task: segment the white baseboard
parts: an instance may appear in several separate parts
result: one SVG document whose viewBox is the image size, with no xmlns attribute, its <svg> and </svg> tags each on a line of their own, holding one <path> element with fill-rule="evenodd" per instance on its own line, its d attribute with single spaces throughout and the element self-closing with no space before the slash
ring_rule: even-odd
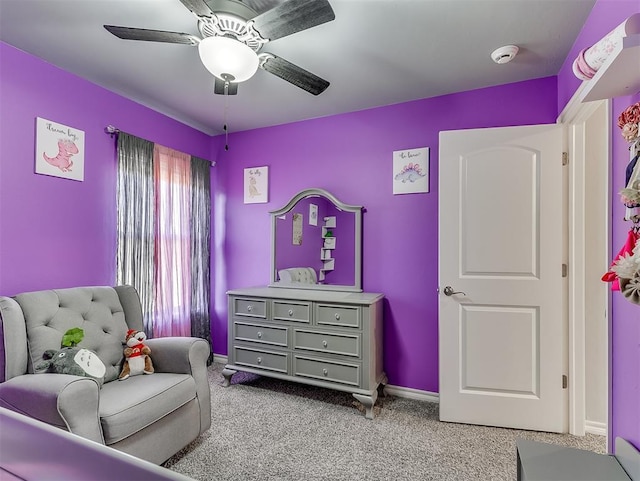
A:
<svg viewBox="0 0 640 481">
<path fill-rule="evenodd" d="M 216 363 L 226 364 L 228 361 L 228 357 L 225 355 L 219 355 L 214 353 L 213 361 Z"/>
<path fill-rule="evenodd" d="M 398 397 L 422 401 L 438 403 L 439 401 L 439 394 L 431 392 L 425 391 L 409 388 L 391 385 L 387 385 L 383 388 L 386 394 L 393 395 Z"/>
<path fill-rule="evenodd" d="M 584 425 L 585 433 L 588 433 L 598 435 L 607 436 L 607 423 L 591 421 L 586 420 Z"/>
<path fill-rule="evenodd" d="M 409 388 L 391 385 L 385 385 L 384 390 L 386 394 L 393 395 L 402 398 L 412 399 L 422 401 L 439 403 L 439 394 L 431 392 Z M 217 363 L 226 364 L 229 358 L 225 355 L 214 354 L 213 361 Z"/>
</svg>

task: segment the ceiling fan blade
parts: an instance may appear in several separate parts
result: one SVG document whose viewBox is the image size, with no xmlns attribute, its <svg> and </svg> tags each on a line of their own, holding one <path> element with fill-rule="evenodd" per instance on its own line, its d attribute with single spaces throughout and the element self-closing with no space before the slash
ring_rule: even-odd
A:
<svg viewBox="0 0 640 481">
<path fill-rule="evenodd" d="M 131 40 L 152 41 L 170 43 L 192 45 L 196 45 L 199 39 L 193 35 L 185 33 L 174 32 L 155 30 L 135 28 L 107 25 L 104 25 L 105 29 L 114 35 L 122 39 Z"/>
<path fill-rule="evenodd" d="M 228 84 L 223 80 L 219 79 L 218 77 L 214 77 L 214 94 L 227 95 L 237 95 L 238 89 L 238 83 L 234 83 L 230 82 Z M 227 86 L 227 90 L 225 93 L 225 86 Z"/>
<path fill-rule="evenodd" d="M 261 63 L 260 67 L 265 70 L 310 93 L 314 95 L 318 95 L 323 92 L 331 83 L 294 64 L 272 54 L 266 54 L 268 59 Z"/>
<path fill-rule="evenodd" d="M 206 4 L 204 0 L 180 0 L 183 5 L 188 9 L 195 14 L 199 16 L 211 16 L 212 12 L 208 5 Z"/>
<path fill-rule="evenodd" d="M 335 14 L 331 6 L 327 0 L 289 0 L 274 8 L 257 16 L 252 20 L 254 29 L 266 40 L 273 40 L 287 36 L 313 27 L 331 21 L 335 19 Z"/>
</svg>

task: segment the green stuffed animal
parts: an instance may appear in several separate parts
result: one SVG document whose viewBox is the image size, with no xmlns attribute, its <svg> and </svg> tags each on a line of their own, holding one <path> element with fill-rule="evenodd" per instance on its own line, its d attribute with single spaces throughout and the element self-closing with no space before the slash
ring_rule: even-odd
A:
<svg viewBox="0 0 640 481">
<path fill-rule="evenodd" d="M 106 371 L 106 367 L 95 352 L 78 346 L 84 336 L 83 330 L 79 328 L 74 328 L 67 331 L 64 335 L 61 342 L 62 346 L 60 350 L 48 350 L 44 352 L 43 357 L 44 361 L 40 363 L 36 366 L 36 370 L 51 373 L 68 374 L 93 378 L 97 380 L 99 384 L 103 383 Z"/>
</svg>

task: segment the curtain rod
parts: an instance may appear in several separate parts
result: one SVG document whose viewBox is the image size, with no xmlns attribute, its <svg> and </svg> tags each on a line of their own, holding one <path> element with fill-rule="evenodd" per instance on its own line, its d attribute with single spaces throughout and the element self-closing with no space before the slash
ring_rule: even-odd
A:
<svg viewBox="0 0 640 481">
<path fill-rule="evenodd" d="M 106 131 L 104 132 L 108 134 L 112 137 L 118 134 L 122 131 L 112 125 L 107 125 L 104 130 Z M 209 161 L 209 162 L 212 168 L 216 165 L 216 161 Z"/>
<path fill-rule="evenodd" d="M 115 128 L 113 125 L 107 125 L 104 130 L 105 130 L 105 133 L 107 133 L 111 135 L 113 138 L 113 136 L 118 134 L 121 132 L 120 129 Z"/>
</svg>

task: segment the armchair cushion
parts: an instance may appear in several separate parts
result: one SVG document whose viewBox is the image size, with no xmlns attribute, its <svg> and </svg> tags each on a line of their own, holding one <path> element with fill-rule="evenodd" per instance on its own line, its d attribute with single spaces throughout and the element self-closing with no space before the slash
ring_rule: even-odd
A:
<svg viewBox="0 0 640 481">
<path fill-rule="evenodd" d="M 75 327 L 82 328 L 85 334 L 84 339 L 79 345 L 95 352 L 106 366 L 105 383 L 117 378 L 120 372 L 123 355 L 123 343 L 128 327 L 125 321 L 124 312 L 116 291 L 109 287 L 79 287 L 75 288 L 40 291 L 20 294 L 14 297 L 23 311 L 26 324 L 29 352 L 28 372 L 38 372 L 35 366 L 42 361 L 44 352 L 51 349 L 56 350 L 60 349 L 62 337 L 67 330 Z"/>
<path fill-rule="evenodd" d="M 119 382 L 113 382 L 105 384 L 100 393 L 100 416 L 106 444 L 110 445 L 130 436 L 152 424 L 195 398 L 196 388 L 194 380 L 192 376 L 185 374 L 156 373 L 151 376 L 137 376 L 134 383 L 133 378 Z"/>
</svg>

